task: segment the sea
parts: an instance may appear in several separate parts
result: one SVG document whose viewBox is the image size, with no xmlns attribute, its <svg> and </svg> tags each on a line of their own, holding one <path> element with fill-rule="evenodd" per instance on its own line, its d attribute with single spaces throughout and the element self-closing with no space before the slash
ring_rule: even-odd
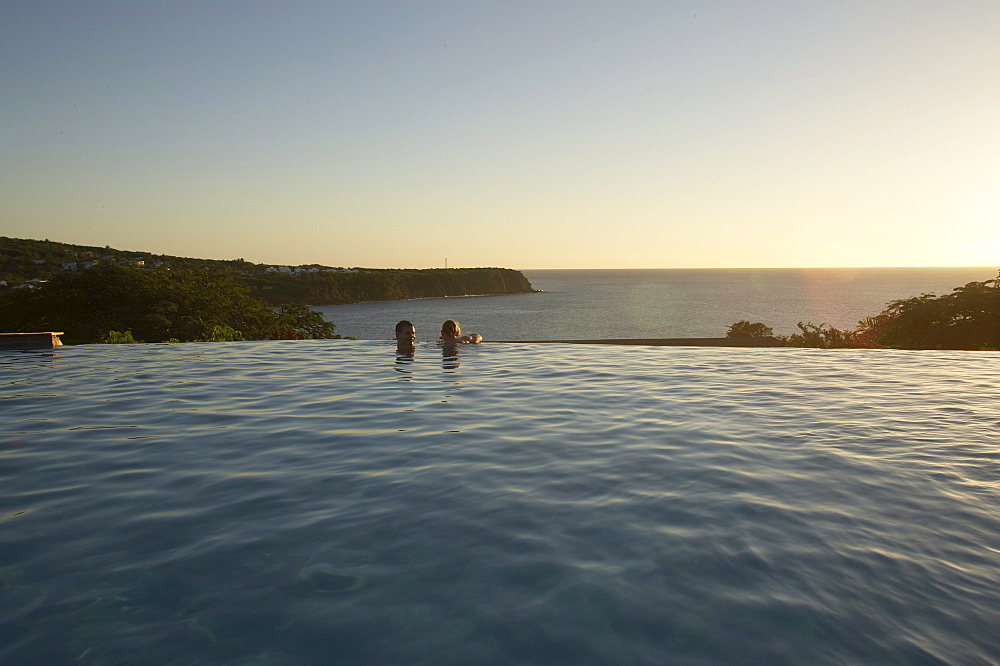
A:
<svg viewBox="0 0 1000 666">
<path fill-rule="evenodd" d="M 309 340 L 180 344 L 80 345 L 41 351 L 0 351 L 0 664 L 95 664 L 983 664 L 1000 662 L 1000 394 L 1000 352 L 754 349 L 503 343 L 449 347 L 421 340 L 411 354 L 380 340 Z M 510 300 L 573 299 L 571 284 L 535 277 L 549 292 Z M 464 304 L 503 302 L 497 299 L 446 299 L 450 313 L 484 325 Z M 700 333 L 702 329 L 663 328 L 661 335 Z M 728 309 L 726 319 L 766 311 Z"/>
<path fill-rule="evenodd" d="M 538 293 L 496 296 L 472 296 L 315 307 L 336 325 L 337 334 L 363 339 L 392 339 L 395 322 L 405 319 L 415 324 L 419 340 L 436 340 L 444 319 L 458 319 L 464 333 L 479 333 L 489 340 L 572 340 L 576 339 L 724 337 L 729 326 L 738 321 L 762 322 L 779 334 L 796 333 L 798 321 L 853 330 L 861 319 L 880 313 L 890 301 L 932 293 L 941 296 L 970 282 L 996 279 L 996 267 L 966 267 L 962 268 L 854 268 L 594 270 L 522 270 Z"/>
</svg>

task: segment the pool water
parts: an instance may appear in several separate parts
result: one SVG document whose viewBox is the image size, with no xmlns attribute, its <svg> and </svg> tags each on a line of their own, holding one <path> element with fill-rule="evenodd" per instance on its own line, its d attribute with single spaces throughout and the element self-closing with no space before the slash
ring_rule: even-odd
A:
<svg viewBox="0 0 1000 666">
<path fill-rule="evenodd" d="M 329 341 L 70 346 L 48 352 L 0 352 L 0 663 L 636 663 L 997 662 L 1000 658 L 1000 399 L 996 390 L 1000 353 L 490 344 L 452 349 L 422 343 L 411 356 L 382 341 Z"/>
</svg>

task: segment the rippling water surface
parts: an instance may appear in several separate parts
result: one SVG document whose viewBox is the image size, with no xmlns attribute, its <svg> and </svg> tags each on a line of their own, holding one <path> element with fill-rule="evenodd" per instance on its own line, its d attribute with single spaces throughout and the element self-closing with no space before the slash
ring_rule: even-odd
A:
<svg viewBox="0 0 1000 666">
<path fill-rule="evenodd" d="M 1000 402 L 996 390 L 1000 353 L 719 349 L 497 344 L 451 350 L 421 344 L 411 358 L 380 342 L 306 341 L 69 347 L 49 352 L 0 352 L 0 663 L 440 663 L 995 662 L 1000 660 Z"/>
</svg>

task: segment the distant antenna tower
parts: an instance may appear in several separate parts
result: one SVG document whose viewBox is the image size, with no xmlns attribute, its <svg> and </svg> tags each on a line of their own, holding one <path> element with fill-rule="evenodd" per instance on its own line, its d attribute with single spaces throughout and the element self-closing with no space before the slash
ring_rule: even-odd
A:
<svg viewBox="0 0 1000 666">
<path fill-rule="evenodd" d="M 448 267 L 448 264 L 447 257 L 445 257 L 445 269 L 449 268 Z"/>
</svg>

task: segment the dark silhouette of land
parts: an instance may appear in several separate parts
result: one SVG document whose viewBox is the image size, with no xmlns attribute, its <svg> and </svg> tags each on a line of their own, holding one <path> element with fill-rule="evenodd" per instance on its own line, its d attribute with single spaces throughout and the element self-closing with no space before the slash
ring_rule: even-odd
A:
<svg viewBox="0 0 1000 666">
<path fill-rule="evenodd" d="M 202 259 L 104 247 L 76 245 L 51 241 L 0 237 L 0 283 L 0 287 L 14 288 L 24 284 L 37 284 L 61 273 L 90 270 L 101 265 L 129 265 L 144 271 L 169 270 L 194 270 L 226 276 L 249 289 L 252 295 L 271 304 L 336 305 L 362 302 L 450 296 L 515 294 L 535 292 L 530 283 L 520 271 L 504 268 L 401 269 L 377 269 L 357 267 L 336 267 L 313 264 L 295 266 L 251 263 L 243 259 L 223 260 Z"/>
</svg>

